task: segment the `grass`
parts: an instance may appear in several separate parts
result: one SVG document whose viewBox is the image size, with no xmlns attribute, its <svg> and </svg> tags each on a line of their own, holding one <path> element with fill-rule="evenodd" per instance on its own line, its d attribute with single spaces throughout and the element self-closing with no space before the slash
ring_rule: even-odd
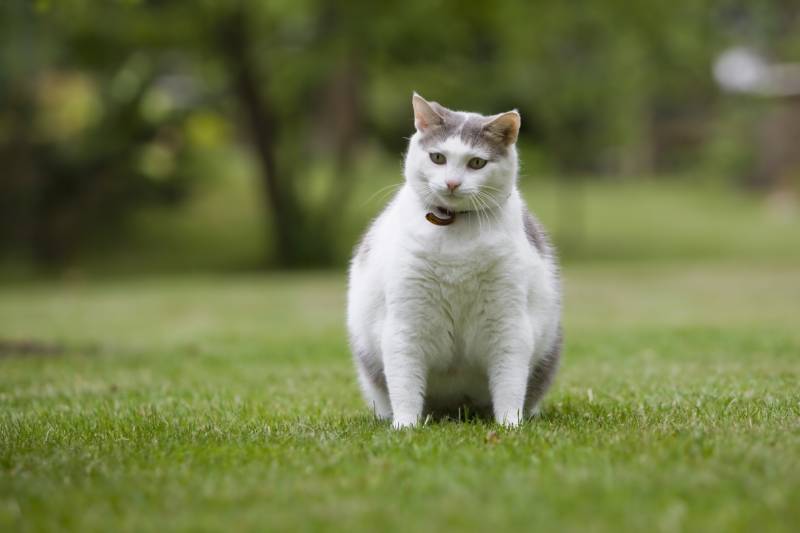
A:
<svg viewBox="0 0 800 533">
<path fill-rule="evenodd" d="M 373 419 L 359 397 L 348 355 L 343 327 L 344 275 L 336 274 L 164 278 L 97 282 L 29 282 L 0 289 L 0 530 L 144 531 L 148 530 L 435 531 L 451 530 L 655 531 L 795 531 L 800 519 L 800 275 L 792 261 L 660 265 L 656 263 L 575 265 L 565 269 L 567 350 L 562 371 L 541 418 L 513 432 L 480 420 L 432 423 L 415 431 L 395 432 Z"/>
</svg>

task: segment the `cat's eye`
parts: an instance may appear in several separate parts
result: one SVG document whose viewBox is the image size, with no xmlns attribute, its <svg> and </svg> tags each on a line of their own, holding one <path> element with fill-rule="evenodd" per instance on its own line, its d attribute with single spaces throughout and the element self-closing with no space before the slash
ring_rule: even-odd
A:
<svg viewBox="0 0 800 533">
<path fill-rule="evenodd" d="M 487 160 L 482 158 L 474 157 L 469 160 L 467 165 L 469 168 L 477 170 L 483 168 L 487 164 Z"/>
<path fill-rule="evenodd" d="M 441 153 L 436 152 L 434 153 L 430 153 L 430 157 L 431 161 L 438 165 L 441 165 L 446 163 L 446 157 Z"/>
</svg>

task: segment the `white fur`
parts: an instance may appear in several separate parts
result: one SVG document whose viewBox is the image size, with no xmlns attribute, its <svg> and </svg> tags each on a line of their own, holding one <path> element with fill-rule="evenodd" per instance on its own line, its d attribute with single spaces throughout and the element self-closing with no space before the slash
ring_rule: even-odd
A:
<svg viewBox="0 0 800 533">
<path fill-rule="evenodd" d="M 557 343 L 560 309 L 558 274 L 553 259 L 539 253 L 526 236 L 523 223 L 524 204 L 517 189 L 517 153 L 513 145 L 506 156 L 490 162 L 481 170 L 471 170 L 465 165 L 471 157 L 489 158 L 453 135 L 436 147 L 421 148 L 419 131 L 411 138 L 405 166 L 406 183 L 365 235 L 368 249 L 354 258 L 350 271 L 347 322 L 363 392 L 370 407 L 382 418 L 392 418 L 395 429 L 419 424 L 425 407 L 452 407 L 465 403 L 492 406 L 496 422 L 515 427 L 538 406 L 525 404 L 526 388 L 532 367 Z M 445 227 L 432 224 L 424 218 L 434 205 L 473 212 L 457 215 L 454 223 Z M 383 368 L 388 392 L 369 377 L 371 368 Z M 453 197 L 447 195 L 446 179 L 459 179 L 462 183 Z M 481 185 L 489 196 L 479 205 L 469 199 Z M 447 158 L 446 165 L 437 165 L 428 158 L 431 151 L 442 152 Z"/>
</svg>

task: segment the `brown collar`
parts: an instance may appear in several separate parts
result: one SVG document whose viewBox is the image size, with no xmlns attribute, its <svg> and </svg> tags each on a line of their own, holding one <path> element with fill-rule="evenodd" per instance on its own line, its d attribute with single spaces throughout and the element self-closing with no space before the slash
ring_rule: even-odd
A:
<svg viewBox="0 0 800 533">
<path fill-rule="evenodd" d="M 425 217 L 429 222 L 435 225 L 444 226 L 452 224 L 455 220 L 457 214 L 464 214 L 469 211 L 462 211 L 454 212 L 442 207 L 436 206 L 433 211 L 427 213 Z M 444 216 L 445 218 L 437 215 L 437 213 Z"/>
</svg>

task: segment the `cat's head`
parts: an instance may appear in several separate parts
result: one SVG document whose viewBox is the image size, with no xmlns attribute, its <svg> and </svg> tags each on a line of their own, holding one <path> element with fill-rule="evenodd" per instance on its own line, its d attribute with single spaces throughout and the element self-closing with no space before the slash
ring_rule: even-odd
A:
<svg viewBox="0 0 800 533">
<path fill-rule="evenodd" d="M 498 207 L 507 199 L 515 184 L 517 173 L 517 155 L 515 147 L 521 120 L 517 110 L 490 116 L 450 110 L 435 102 L 429 102 L 414 92 L 412 100 L 416 132 L 411 138 L 405 164 L 405 177 L 424 205 L 443 207 L 453 211 L 474 210 Z"/>
</svg>

